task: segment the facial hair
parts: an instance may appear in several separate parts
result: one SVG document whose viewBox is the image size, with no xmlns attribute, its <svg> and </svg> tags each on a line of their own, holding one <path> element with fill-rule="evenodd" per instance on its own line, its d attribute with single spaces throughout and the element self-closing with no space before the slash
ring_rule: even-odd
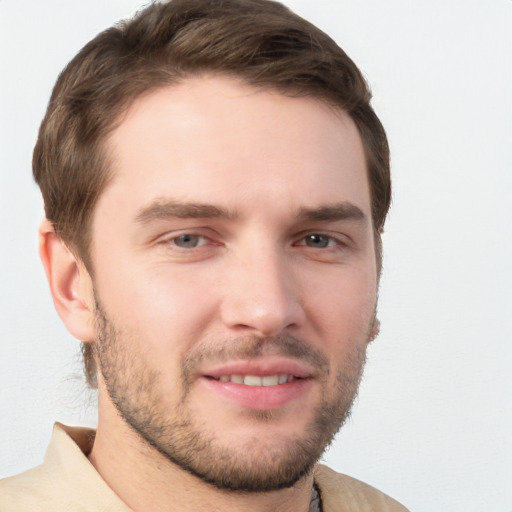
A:
<svg viewBox="0 0 512 512">
<path fill-rule="evenodd" d="M 107 315 L 100 302 L 96 299 L 96 315 L 97 339 L 94 345 L 95 358 L 107 392 L 122 419 L 138 436 L 172 463 L 204 481 L 220 489 L 241 492 L 265 492 L 291 487 L 311 471 L 348 417 L 357 392 L 365 361 L 366 343 L 352 343 L 353 349 L 346 358 L 344 366 L 337 370 L 334 390 L 326 389 L 326 382 L 332 370 L 326 355 L 303 341 L 290 336 L 264 338 L 251 336 L 223 342 L 199 344 L 190 350 L 181 361 L 181 375 L 177 376 L 176 384 L 181 390 L 181 395 L 173 410 L 169 410 L 159 372 L 148 364 L 143 352 L 135 350 L 135 346 L 144 347 L 143 340 L 133 341 L 134 336 L 122 331 Z M 268 445 L 256 437 L 246 439 L 243 448 L 222 441 L 204 424 L 198 423 L 189 399 L 194 382 L 197 365 L 203 361 L 227 361 L 258 358 L 264 355 L 279 355 L 306 362 L 317 370 L 318 378 L 323 383 L 323 392 L 310 420 L 300 436 L 283 439 Z M 273 423 L 277 412 L 270 410 L 246 410 L 252 421 Z"/>
</svg>

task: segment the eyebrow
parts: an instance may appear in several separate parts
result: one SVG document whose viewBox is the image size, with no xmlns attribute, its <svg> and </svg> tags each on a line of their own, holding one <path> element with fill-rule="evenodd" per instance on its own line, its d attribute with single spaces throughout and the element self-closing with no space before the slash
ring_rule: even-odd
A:
<svg viewBox="0 0 512 512">
<path fill-rule="evenodd" d="M 162 200 L 157 199 L 148 206 L 140 209 L 135 218 L 136 222 L 142 224 L 147 224 L 153 221 L 160 220 L 164 220 L 172 218 L 221 218 L 232 219 L 238 216 L 236 212 L 232 212 L 222 208 L 213 205 L 202 203 L 184 203 L 176 201 Z"/>
<path fill-rule="evenodd" d="M 316 208 L 301 208 L 298 216 L 300 220 L 310 221 L 329 222 L 345 220 L 352 220 L 360 222 L 367 222 L 367 215 L 357 206 L 349 202 L 342 202 L 335 204 L 327 205 Z"/>
<path fill-rule="evenodd" d="M 214 205 L 203 203 L 185 203 L 173 200 L 157 199 L 147 206 L 140 209 L 135 218 L 136 222 L 140 224 L 147 224 L 154 221 L 175 218 L 187 219 L 188 218 L 216 218 L 233 220 L 239 217 L 237 212 L 228 210 Z M 339 203 L 326 205 L 314 208 L 301 208 L 297 217 L 299 221 L 330 222 L 344 220 L 352 220 L 363 222 L 367 220 L 365 213 L 357 206 L 349 202 L 343 202 Z"/>
</svg>

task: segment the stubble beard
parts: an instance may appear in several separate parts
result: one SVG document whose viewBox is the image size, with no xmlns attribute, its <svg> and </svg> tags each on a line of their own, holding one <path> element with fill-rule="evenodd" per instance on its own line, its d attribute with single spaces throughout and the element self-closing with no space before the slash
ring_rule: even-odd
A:
<svg viewBox="0 0 512 512">
<path fill-rule="evenodd" d="M 182 469 L 219 489 L 240 492 L 265 492 L 291 487 L 311 471 L 348 417 L 358 389 L 365 362 L 365 343 L 357 344 L 336 376 L 336 390 L 329 394 L 325 388 L 322 397 L 301 437 L 281 440 L 268 446 L 262 444 L 259 438 L 247 439 L 243 447 L 223 443 L 205 426 L 195 421 L 188 401 L 195 365 L 206 357 L 227 358 L 254 358 L 271 349 L 273 353 L 305 360 L 319 368 L 325 382 L 330 371 L 328 359 L 323 353 L 292 337 L 284 336 L 269 339 L 245 338 L 230 343 L 229 348 L 213 349 L 207 354 L 198 350 L 185 357 L 181 366 L 181 399 L 171 414 L 165 404 L 158 371 L 145 364 L 144 354 L 129 350 L 132 343 L 107 316 L 105 310 L 97 300 L 96 307 L 97 340 L 94 346 L 95 357 L 107 392 L 118 413 L 133 431 L 168 460 Z M 247 410 L 253 422 L 273 422 L 274 411 Z"/>
</svg>

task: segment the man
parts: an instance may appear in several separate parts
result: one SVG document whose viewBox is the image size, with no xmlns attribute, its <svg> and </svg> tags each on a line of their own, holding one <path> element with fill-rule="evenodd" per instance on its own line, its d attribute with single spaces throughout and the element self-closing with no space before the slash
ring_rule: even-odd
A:
<svg viewBox="0 0 512 512">
<path fill-rule="evenodd" d="M 40 227 L 40 251 L 57 311 L 70 333 L 82 341 L 88 384 L 98 388 L 98 429 L 94 431 L 57 425 L 43 465 L 0 483 L 0 510 L 222 511 L 227 510 L 277 511 L 405 510 L 400 504 L 371 487 L 316 464 L 348 415 L 359 384 L 368 343 L 378 334 L 376 305 L 381 262 L 381 235 L 390 200 L 389 156 L 385 132 L 369 104 L 370 94 L 360 72 L 340 48 L 324 34 L 277 3 L 260 0 L 174 0 L 165 4 L 152 4 L 133 19 L 99 34 L 74 58 L 58 79 L 34 151 L 34 175 L 44 196 L 46 219 Z"/>
</svg>

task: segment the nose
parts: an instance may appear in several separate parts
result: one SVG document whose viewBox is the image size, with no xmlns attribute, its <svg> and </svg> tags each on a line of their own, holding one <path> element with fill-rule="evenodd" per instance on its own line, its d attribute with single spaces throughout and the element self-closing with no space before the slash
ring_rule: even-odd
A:
<svg viewBox="0 0 512 512">
<path fill-rule="evenodd" d="M 263 251 L 260 246 L 260 251 L 249 251 L 242 256 L 233 259 L 230 263 L 224 285 L 226 285 L 221 308 L 221 314 L 224 325 L 240 334 L 253 334 L 261 336 L 276 336 L 286 330 L 295 329 L 303 324 L 304 318 L 304 312 L 300 296 L 300 284 L 294 276 L 294 270 L 285 254 L 270 248 Z"/>
</svg>

